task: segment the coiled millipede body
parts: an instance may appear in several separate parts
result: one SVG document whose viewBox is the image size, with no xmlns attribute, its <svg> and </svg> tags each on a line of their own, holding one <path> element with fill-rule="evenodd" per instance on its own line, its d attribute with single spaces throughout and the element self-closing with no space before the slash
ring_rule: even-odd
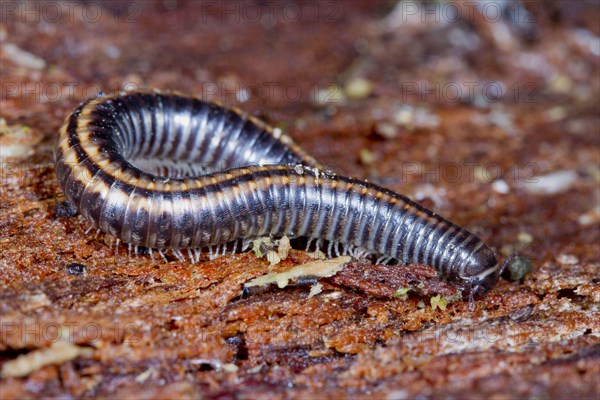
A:
<svg viewBox="0 0 600 400">
<path fill-rule="evenodd" d="M 131 245 L 159 249 L 171 249 L 177 253 L 184 249 L 197 249 L 243 239 L 248 240 L 269 235 L 321 239 L 396 259 L 401 263 L 419 263 L 434 267 L 444 276 L 461 282 L 473 294 L 483 294 L 495 285 L 499 277 L 499 268 L 493 251 L 476 236 L 403 196 L 373 184 L 327 172 L 311 157 L 280 131 L 238 110 L 225 108 L 218 104 L 174 93 L 146 92 L 127 92 L 99 97 L 83 103 L 69 115 L 62 126 L 55 154 L 57 176 L 62 190 L 83 216 L 102 230 Z"/>
</svg>

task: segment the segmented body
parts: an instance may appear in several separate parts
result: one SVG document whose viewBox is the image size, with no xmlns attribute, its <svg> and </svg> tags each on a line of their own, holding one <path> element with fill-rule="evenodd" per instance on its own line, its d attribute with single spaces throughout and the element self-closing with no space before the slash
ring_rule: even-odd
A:
<svg viewBox="0 0 600 400">
<path fill-rule="evenodd" d="M 131 245 L 160 249 L 195 249 L 243 239 L 251 239 L 268 235 L 316 238 L 362 248 L 373 253 L 398 259 L 402 263 L 420 263 L 432 266 L 446 276 L 461 280 L 482 294 L 498 281 L 498 265 L 492 251 L 479 238 L 403 196 L 373 184 L 323 171 L 320 165 L 287 136 L 243 112 L 183 95 L 154 92 L 130 92 L 96 98 L 83 104 L 68 116 L 62 128 L 55 156 L 57 177 L 66 196 L 84 216 L 104 231 Z"/>
</svg>

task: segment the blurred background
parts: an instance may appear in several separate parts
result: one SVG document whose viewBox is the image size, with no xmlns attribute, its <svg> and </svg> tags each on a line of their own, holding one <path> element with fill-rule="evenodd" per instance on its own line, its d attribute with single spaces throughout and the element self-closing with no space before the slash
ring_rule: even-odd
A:
<svg viewBox="0 0 600 400">
<path fill-rule="evenodd" d="M 159 1 L 1 1 L 0 6 L 0 156 L 2 164 L 0 203 L 0 232 L 2 283 L 9 290 L 4 302 L 5 311 L 16 309 L 23 282 L 40 282 L 55 273 L 58 264 L 80 260 L 86 245 L 88 258 L 103 250 L 84 236 L 85 226 L 65 229 L 55 221 L 55 205 L 64 200 L 53 175 L 52 150 L 63 118 L 81 101 L 99 94 L 144 88 L 175 90 L 236 106 L 285 130 L 305 149 L 333 170 L 377 183 L 407 195 L 482 237 L 503 259 L 516 252 L 532 272 L 515 283 L 503 281 L 485 306 L 503 315 L 544 301 L 543 294 L 555 293 L 545 309 L 563 306 L 579 323 L 557 317 L 557 330 L 572 338 L 584 333 L 598 336 L 597 317 L 600 247 L 600 37 L 600 6 L 598 1 L 520 1 L 514 0 L 434 1 L 286 1 L 163 0 Z M 567 352 L 564 342 L 545 361 L 569 353 L 591 362 L 580 374 L 569 362 L 560 372 L 549 360 L 548 379 L 531 384 L 542 371 L 529 368 L 527 359 L 495 367 L 494 374 L 466 379 L 465 386 L 448 384 L 459 376 L 445 369 L 428 391 L 402 373 L 389 381 L 405 385 L 403 395 L 486 392 L 525 396 L 565 396 L 598 394 L 591 378 L 598 368 L 598 348 L 573 339 Z M 338 348 L 346 356 L 318 361 L 335 371 L 336 362 L 381 364 L 377 351 L 354 358 Z M 342 378 L 334 384 L 369 391 L 377 386 L 365 371 L 343 369 L 361 384 L 353 386 Z M 325 386 L 319 368 L 304 373 L 303 385 Z M 303 369 L 297 365 L 281 377 L 271 371 L 270 382 L 277 387 Z M 54 393 L 47 386 L 54 377 L 40 377 L 42 393 Z M 522 377 L 506 377 L 512 365 L 521 365 Z M 10 381 L 11 393 L 23 393 L 22 381 Z M 423 372 L 432 366 L 422 365 L 400 368 Z M 101 386 L 104 394 L 114 394 L 110 386 Z M 25 341 L 5 348 L 32 346 Z M 380 342 L 365 338 L 368 347 Z M 536 346 L 522 351 L 540 352 Z"/>
</svg>

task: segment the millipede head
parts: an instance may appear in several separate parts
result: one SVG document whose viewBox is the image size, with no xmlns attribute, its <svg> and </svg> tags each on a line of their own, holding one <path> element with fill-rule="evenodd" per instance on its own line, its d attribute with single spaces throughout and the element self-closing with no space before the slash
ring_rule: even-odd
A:
<svg viewBox="0 0 600 400">
<path fill-rule="evenodd" d="M 461 278 L 466 284 L 467 290 L 475 297 L 480 297 L 493 288 L 499 280 L 500 272 L 499 264 L 492 250 L 488 246 L 483 246 L 470 256 L 466 263 L 461 269 Z"/>
</svg>

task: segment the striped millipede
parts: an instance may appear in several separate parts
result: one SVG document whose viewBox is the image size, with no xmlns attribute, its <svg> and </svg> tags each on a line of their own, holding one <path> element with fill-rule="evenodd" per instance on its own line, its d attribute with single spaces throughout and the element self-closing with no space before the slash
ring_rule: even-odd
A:
<svg viewBox="0 0 600 400">
<path fill-rule="evenodd" d="M 64 121 L 55 153 L 56 173 L 62 190 L 83 216 L 100 229 L 131 245 L 159 249 L 170 249 L 177 253 L 184 249 L 199 249 L 242 239 L 249 240 L 265 236 L 279 237 L 283 236 L 325 240 L 396 259 L 401 263 L 418 263 L 432 266 L 444 276 L 458 281 L 473 294 L 480 295 L 492 288 L 499 279 L 499 268 L 493 251 L 476 236 L 403 196 L 373 184 L 323 171 L 320 164 L 280 131 L 239 110 L 225 108 L 220 104 L 179 94 L 146 91 L 100 96 L 81 104 Z"/>
</svg>

